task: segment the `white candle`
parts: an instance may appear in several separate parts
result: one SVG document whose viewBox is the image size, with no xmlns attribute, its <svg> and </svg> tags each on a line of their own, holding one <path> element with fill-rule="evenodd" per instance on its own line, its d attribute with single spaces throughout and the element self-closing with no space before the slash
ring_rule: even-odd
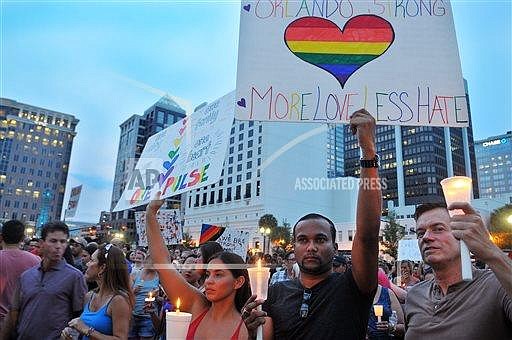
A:
<svg viewBox="0 0 512 340">
<path fill-rule="evenodd" d="M 374 310 L 374 314 L 377 316 L 378 320 L 378 322 L 381 322 L 381 318 L 383 315 L 383 305 L 373 305 Z"/>
<path fill-rule="evenodd" d="M 268 286 L 268 282 L 270 275 L 269 269 L 261 266 L 261 259 L 257 261 L 257 267 L 249 268 L 248 269 L 252 293 L 257 295 L 257 298 L 265 300 L 267 298 Z"/>
<path fill-rule="evenodd" d="M 145 302 L 153 302 L 155 301 L 155 297 L 152 296 L 152 292 L 151 291 L 148 293 L 148 297 L 146 299 L 145 297 Z"/>
<path fill-rule="evenodd" d="M 454 176 L 442 180 L 440 183 L 443 189 L 445 199 L 448 206 L 454 202 L 464 202 L 471 203 L 472 183 L 472 178 L 461 176 Z M 461 262 L 462 270 L 462 280 L 471 280 L 473 279 L 470 253 L 464 241 L 460 241 Z M 465 214 L 462 210 L 458 209 L 448 211 L 451 216 Z"/>
<path fill-rule="evenodd" d="M 191 320 L 192 314 L 180 311 L 180 299 L 178 298 L 176 305 L 176 312 L 166 312 L 166 339 L 169 340 L 185 340 Z"/>
<path fill-rule="evenodd" d="M 257 267 L 253 268 L 248 268 L 248 272 L 251 286 L 252 293 L 257 295 L 257 298 L 265 300 L 267 299 L 268 287 L 268 282 L 270 275 L 269 269 L 261 266 L 261 259 L 257 261 Z M 257 340 L 263 340 L 263 331 L 262 326 L 259 326 L 257 330 Z M 257 309 L 261 310 L 261 304 Z"/>
</svg>

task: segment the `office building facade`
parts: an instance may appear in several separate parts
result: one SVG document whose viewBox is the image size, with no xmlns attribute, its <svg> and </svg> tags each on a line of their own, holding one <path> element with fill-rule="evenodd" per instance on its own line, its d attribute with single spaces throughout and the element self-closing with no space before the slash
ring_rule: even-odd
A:
<svg viewBox="0 0 512 340">
<path fill-rule="evenodd" d="M 380 176 L 384 179 L 387 187 L 383 189 L 383 199 L 387 207 L 397 206 L 401 207 L 442 200 L 443 194 L 440 182 L 444 178 L 454 176 L 465 176 L 473 178 L 473 198 L 479 198 L 478 182 L 468 89 L 466 80 L 464 80 L 469 119 L 469 127 L 465 128 L 434 127 L 428 126 L 378 126 L 376 133 L 377 150 L 381 160 Z M 344 159 L 345 176 L 359 176 L 359 153 L 356 136 L 345 134 L 344 139 Z"/>
<path fill-rule="evenodd" d="M 512 132 L 509 131 L 505 134 L 491 137 L 481 140 L 475 142 L 476 159 L 478 168 L 479 187 L 480 197 L 485 198 L 503 199 L 507 202 L 511 202 L 512 192 Z"/>
<path fill-rule="evenodd" d="M 344 148 L 344 132 L 347 127 L 343 125 L 328 125 L 327 144 L 327 177 L 331 178 L 344 177 L 344 156 L 343 152 Z"/>
<path fill-rule="evenodd" d="M 149 137 L 159 132 L 182 119 L 186 116 L 185 110 L 169 97 L 165 96 L 158 101 L 146 110 L 142 116 L 138 115 L 133 115 L 120 125 L 120 138 L 117 157 L 111 204 L 111 210 L 116 206 L 125 188 L 129 183 L 134 169 L 137 162 Z M 135 240 L 135 219 L 134 212 L 143 208 L 138 208 L 116 212 L 112 212 L 109 227 L 114 231 L 125 231 L 127 238 Z M 180 199 L 179 197 L 172 200 L 179 205 Z"/>
<path fill-rule="evenodd" d="M 227 153 L 221 177 L 217 183 L 187 193 L 184 230 L 191 235 L 194 240 L 198 240 L 202 224 L 211 224 L 250 232 L 249 247 L 262 247 L 265 238 L 259 233 L 258 222 L 262 215 L 271 214 L 275 216 L 280 226 L 287 222 L 292 225 L 302 216 L 312 211 L 328 216 L 335 221 L 355 221 L 355 207 L 358 187 L 353 179 L 327 178 L 327 161 L 329 153 L 325 143 L 329 138 L 329 129 L 310 124 L 239 121 L 235 120 L 232 126 Z"/>
<path fill-rule="evenodd" d="M 73 142 L 76 135 L 76 128 L 79 121 L 72 115 L 27 104 L 4 98 L 0 98 L 0 208 L 2 220 L 18 219 L 35 226 L 37 221 L 60 220 Z"/>
</svg>

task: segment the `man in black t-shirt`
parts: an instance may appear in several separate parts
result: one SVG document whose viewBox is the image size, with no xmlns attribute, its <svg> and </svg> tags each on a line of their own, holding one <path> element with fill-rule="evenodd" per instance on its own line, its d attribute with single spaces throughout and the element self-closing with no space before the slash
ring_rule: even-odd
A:
<svg viewBox="0 0 512 340">
<path fill-rule="evenodd" d="M 332 221 L 320 214 L 309 214 L 301 218 L 294 226 L 293 233 L 295 256 L 300 269 L 300 279 L 277 283 L 269 288 L 268 298 L 265 303 L 254 296 L 249 299 L 241 312 L 251 338 L 256 338 L 256 328 L 263 323 L 265 339 L 365 339 L 369 311 L 377 284 L 378 242 L 381 208 L 381 193 L 378 175 L 378 158 L 375 145 L 375 119 L 365 110 L 360 110 L 351 115 L 350 126 L 353 134 L 357 134 L 358 141 L 362 152 L 360 184 L 357 206 L 356 229 L 352 251 L 352 268 L 345 273 L 332 273 L 332 263 L 335 252 L 335 238 L 336 230 Z M 259 311 L 255 308 L 263 303 L 263 311 Z"/>
</svg>

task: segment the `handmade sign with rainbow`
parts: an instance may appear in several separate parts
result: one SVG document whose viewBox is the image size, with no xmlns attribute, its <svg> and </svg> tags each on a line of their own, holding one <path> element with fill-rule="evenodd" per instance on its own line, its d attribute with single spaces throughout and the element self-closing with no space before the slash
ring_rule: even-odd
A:
<svg viewBox="0 0 512 340">
<path fill-rule="evenodd" d="M 300 18 L 289 24 L 285 30 L 284 37 L 286 44 L 292 53 L 299 58 L 324 70 L 333 75 L 339 82 L 342 88 L 352 74 L 364 65 L 385 53 L 394 40 L 394 30 L 390 23 L 381 17 L 373 15 L 358 15 L 347 21 L 342 31 L 333 21 L 322 18 L 309 16 Z"/>
</svg>

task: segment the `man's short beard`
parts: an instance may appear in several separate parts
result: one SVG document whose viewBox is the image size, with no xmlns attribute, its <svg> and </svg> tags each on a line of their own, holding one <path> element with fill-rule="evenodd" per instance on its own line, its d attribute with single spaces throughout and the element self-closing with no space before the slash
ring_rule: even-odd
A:
<svg viewBox="0 0 512 340">
<path fill-rule="evenodd" d="M 300 263 L 298 262 L 299 267 L 301 272 L 303 272 L 310 275 L 317 276 L 321 275 L 327 272 L 332 271 L 332 261 L 327 261 L 329 262 L 323 263 L 318 267 L 311 269 L 307 268 Z"/>
</svg>

